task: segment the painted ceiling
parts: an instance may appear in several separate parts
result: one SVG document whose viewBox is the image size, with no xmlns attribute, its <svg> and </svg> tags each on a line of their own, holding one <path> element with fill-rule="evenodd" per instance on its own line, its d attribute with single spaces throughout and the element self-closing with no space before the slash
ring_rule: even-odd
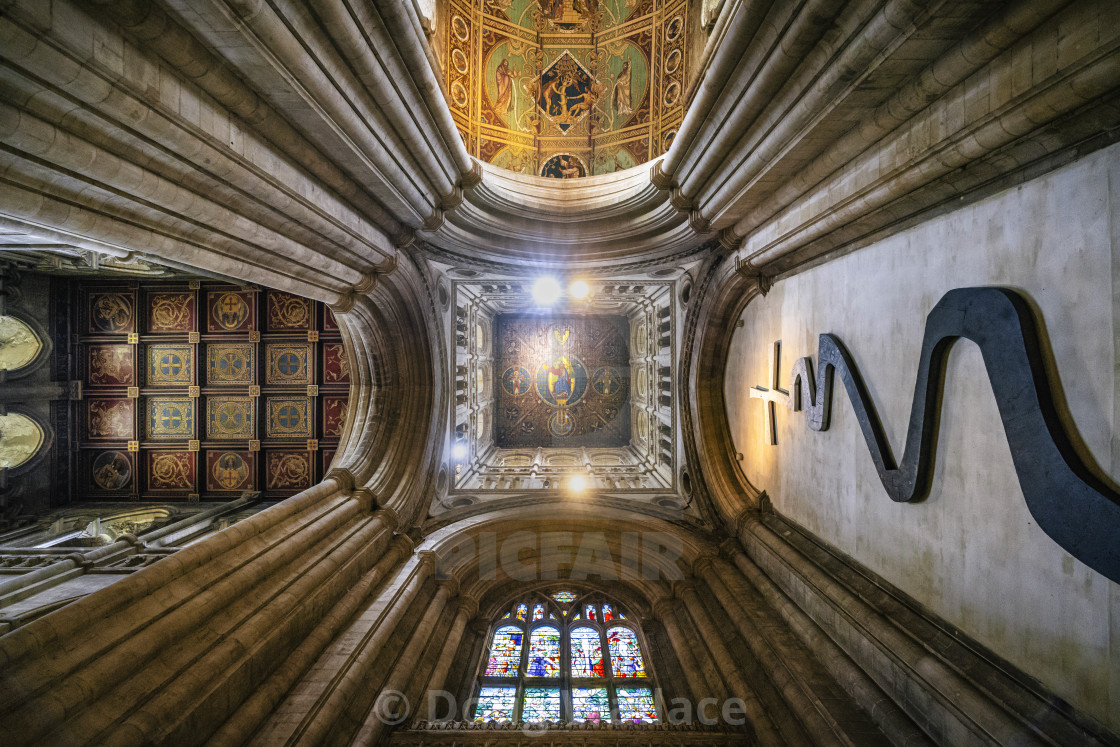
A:
<svg viewBox="0 0 1120 747">
<path fill-rule="evenodd" d="M 334 317 L 322 303 L 283 292 L 197 281 L 108 283 L 102 280 L 78 282 L 72 308 L 77 308 L 72 378 L 82 381 L 81 397 L 72 401 L 76 426 L 74 498 L 98 500 L 216 500 L 254 489 L 275 497 L 289 496 L 318 482 L 329 467 L 345 425 L 351 370 Z"/>
<path fill-rule="evenodd" d="M 517 172 L 556 178 L 574 178 L 623 170 L 646 162 L 666 152 L 683 117 L 686 0 L 451 0 L 446 35 L 446 88 L 452 114 L 470 154 L 488 163 Z"/>
<path fill-rule="evenodd" d="M 630 442 L 630 400 L 629 335 L 627 319 L 619 316 L 569 316 L 499 315 L 494 322 L 497 359 L 495 373 L 495 445 L 501 448 L 530 447 L 619 447 Z"/>
</svg>

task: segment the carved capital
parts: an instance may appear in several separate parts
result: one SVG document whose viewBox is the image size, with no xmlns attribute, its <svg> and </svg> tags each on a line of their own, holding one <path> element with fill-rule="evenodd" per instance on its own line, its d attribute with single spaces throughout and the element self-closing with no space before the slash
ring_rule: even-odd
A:
<svg viewBox="0 0 1120 747">
<path fill-rule="evenodd" d="M 452 211 L 462 203 L 464 198 L 464 193 L 463 189 L 459 187 L 455 187 L 448 194 L 441 197 L 440 203 L 440 207 L 444 212 Z"/>
<path fill-rule="evenodd" d="M 365 295 L 371 292 L 377 284 L 377 272 L 368 272 L 362 274 L 362 279 L 352 287 L 352 292 L 357 295 Z"/>
<path fill-rule="evenodd" d="M 743 238 L 736 233 L 733 226 L 729 226 L 719 232 L 719 245 L 721 249 L 726 255 L 738 250 L 741 247 Z"/>
<path fill-rule="evenodd" d="M 349 292 L 341 296 L 338 302 L 328 305 L 334 314 L 338 315 L 348 313 L 353 307 L 357 297 L 353 292 Z"/>
<path fill-rule="evenodd" d="M 415 545 L 412 539 L 403 533 L 398 533 L 394 535 L 391 545 L 397 553 L 399 557 L 403 558 L 408 556 L 414 551 Z M 390 509 L 382 509 L 382 511 L 392 512 L 392 517 L 391 521 L 395 525 L 398 520 L 395 513 Z M 387 516 L 387 522 L 389 521 Z"/>
<path fill-rule="evenodd" d="M 467 593 L 460 593 L 457 602 L 456 613 L 464 615 L 467 620 L 473 619 L 477 615 L 479 607 L 478 601 L 474 597 Z"/>
<path fill-rule="evenodd" d="M 767 295 L 772 285 L 772 278 L 765 274 L 751 263 L 749 259 L 739 258 L 737 261 L 737 272 L 744 277 L 755 280 L 757 284 L 759 291 L 763 296 Z"/>
<path fill-rule="evenodd" d="M 332 467 L 323 478 L 326 479 L 332 479 L 339 485 L 340 489 L 346 492 L 350 492 L 354 490 L 356 482 L 353 474 L 349 469 L 342 467 Z"/>
<path fill-rule="evenodd" d="M 419 558 L 422 564 L 427 564 L 434 568 L 437 558 L 435 552 L 431 550 L 426 550 L 417 553 L 417 557 Z"/>
<path fill-rule="evenodd" d="M 663 165 L 663 159 L 658 159 L 652 164 L 650 175 L 651 183 L 659 190 L 665 191 L 672 188 L 672 176 L 664 172 Z"/>
<path fill-rule="evenodd" d="M 481 183 L 483 176 L 483 170 L 480 162 L 472 157 L 472 166 L 470 170 L 461 176 L 460 185 L 462 190 L 469 190 Z"/>
<path fill-rule="evenodd" d="M 743 553 L 743 549 L 741 544 L 737 538 L 728 538 L 719 544 L 719 550 L 727 557 L 732 559 L 737 555 Z"/>
<path fill-rule="evenodd" d="M 395 530 L 399 527 L 400 521 L 399 516 L 395 510 L 389 507 L 380 507 L 379 505 L 377 512 L 378 515 L 382 517 L 385 522 L 390 528 Z M 375 495 L 373 501 L 373 505 L 377 505 Z"/>
<path fill-rule="evenodd" d="M 667 619 L 674 619 L 677 602 L 672 596 L 663 596 L 653 601 L 652 610 L 655 617 L 663 621 Z"/>
<path fill-rule="evenodd" d="M 670 201 L 671 205 L 680 212 L 685 213 L 691 212 L 693 205 L 691 200 L 682 194 L 679 187 L 675 186 L 671 189 Z"/>
<path fill-rule="evenodd" d="M 432 232 L 436 231 L 443 225 L 444 219 L 444 211 L 437 207 L 425 220 L 421 227 L 421 231 Z"/>
<path fill-rule="evenodd" d="M 705 234 L 711 232 L 711 222 L 706 218 L 704 218 L 698 209 L 693 209 L 689 211 L 689 223 L 691 228 L 698 233 Z"/>
<path fill-rule="evenodd" d="M 367 488 L 363 487 L 352 491 L 351 496 L 361 504 L 363 511 L 370 511 L 376 504 L 375 497 L 372 491 Z"/>
<path fill-rule="evenodd" d="M 692 568 L 693 575 L 697 577 L 702 577 L 707 576 L 709 571 L 713 569 L 715 560 L 718 558 L 718 553 L 711 551 L 707 551 L 698 556 L 693 563 Z"/>
<path fill-rule="evenodd" d="M 742 534 L 747 525 L 754 521 L 758 521 L 758 510 L 754 508 L 749 507 L 743 509 L 735 518 L 733 522 L 736 539 Z"/>
<path fill-rule="evenodd" d="M 672 582 L 673 595 L 680 599 L 685 599 L 695 593 L 695 587 L 691 580 L 680 580 Z"/>
<path fill-rule="evenodd" d="M 460 582 L 455 576 L 451 575 L 452 576 L 443 576 L 437 581 L 437 585 L 447 589 L 449 598 L 453 598 L 459 593 Z"/>
</svg>

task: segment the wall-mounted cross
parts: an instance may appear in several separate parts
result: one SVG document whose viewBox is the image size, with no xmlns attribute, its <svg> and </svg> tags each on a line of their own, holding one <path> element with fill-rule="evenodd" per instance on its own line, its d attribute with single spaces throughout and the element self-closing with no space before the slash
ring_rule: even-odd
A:
<svg viewBox="0 0 1120 747">
<path fill-rule="evenodd" d="M 764 431 L 769 445 L 777 445 L 775 410 L 775 404 L 780 404 L 788 410 L 791 406 L 789 391 L 781 388 L 779 382 L 781 358 L 781 340 L 773 342 L 769 358 L 769 388 L 762 387 L 757 385 L 750 390 L 750 397 L 764 400 Z"/>
</svg>

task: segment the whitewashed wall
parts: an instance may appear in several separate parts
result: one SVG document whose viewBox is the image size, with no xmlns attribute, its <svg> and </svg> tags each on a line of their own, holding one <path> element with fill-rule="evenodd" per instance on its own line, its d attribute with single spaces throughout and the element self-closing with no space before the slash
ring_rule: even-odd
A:
<svg viewBox="0 0 1120 747">
<path fill-rule="evenodd" d="M 762 439 L 763 403 L 747 394 L 753 385 L 767 386 L 768 352 L 774 340 L 782 340 L 781 382 L 787 389 L 791 366 L 798 356 L 815 356 L 819 333 L 837 333 L 861 369 L 898 459 L 904 443 L 926 314 L 948 289 L 1000 284 L 1018 289 L 1030 297 L 1044 320 L 1071 415 L 1094 461 L 1120 483 L 1120 355 L 1120 146 L 1112 146 L 1047 175 L 776 283 L 768 295 L 749 304 L 729 354 L 726 391 L 731 429 L 747 478 L 770 495 L 777 510 L 860 562 L 1114 730 L 1120 728 L 1120 587 L 1079 563 L 1040 530 L 1026 508 L 979 349 L 968 340 L 956 343 L 949 362 L 933 487 L 928 500 L 915 504 L 893 504 L 882 488 L 841 382 L 836 379 L 832 428 L 823 434 L 808 430 L 803 414 L 778 409 L 778 446 L 770 446 Z"/>
</svg>

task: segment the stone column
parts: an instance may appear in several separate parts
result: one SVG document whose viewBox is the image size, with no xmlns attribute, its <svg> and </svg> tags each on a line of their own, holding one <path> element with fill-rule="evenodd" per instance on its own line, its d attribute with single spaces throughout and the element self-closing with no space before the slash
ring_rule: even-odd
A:
<svg viewBox="0 0 1120 747">
<path fill-rule="evenodd" d="M 350 743 L 357 745 L 376 744 L 387 728 L 408 719 L 410 704 L 402 702 L 402 694 L 407 689 L 421 656 L 429 642 L 432 632 L 443 613 L 449 599 L 456 590 L 457 581 L 440 581 L 420 621 L 374 703 L 366 715 L 365 720 Z"/>
<path fill-rule="evenodd" d="M 684 674 L 692 697 L 693 709 L 702 698 L 715 697 L 705 679 L 703 668 L 698 664 L 691 647 L 680 630 L 676 614 L 677 601 L 671 597 L 662 597 L 655 602 L 653 609 L 656 616 L 663 624 L 680 667 Z"/>
<path fill-rule="evenodd" d="M 741 604 L 742 600 L 731 591 L 723 576 L 734 572 L 722 561 L 710 554 L 698 559 L 694 566 L 694 576 L 704 579 L 729 619 L 735 624 L 750 650 L 798 722 L 798 727 L 811 735 L 815 743 L 823 745 L 848 743 L 842 738 L 843 729 L 819 704 L 804 682 L 789 666 L 790 656 L 802 654 L 798 651 L 781 650 L 766 636 L 767 620 L 749 605 Z"/>
<path fill-rule="evenodd" d="M 445 641 L 439 652 L 439 657 L 424 689 L 418 696 L 423 700 L 416 705 L 417 720 L 430 720 L 433 714 L 429 712 L 428 692 L 445 689 L 447 679 L 467 625 L 477 612 L 478 604 L 472 597 L 460 596 L 454 619 Z M 455 714 L 450 714 L 453 720 Z"/>
<path fill-rule="evenodd" d="M 682 600 L 699 633 L 715 661 L 716 666 L 733 696 L 739 697 L 744 701 L 748 718 L 753 726 L 758 743 L 764 745 L 772 744 L 777 745 L 785 744 L 756 694 L 740 673 L 737 664 L 724 643 L 721 631 L 714 625 L 693 585 L 687 582 L 675 582 L 674 587 L 674 594 Z"/>
</svg>

